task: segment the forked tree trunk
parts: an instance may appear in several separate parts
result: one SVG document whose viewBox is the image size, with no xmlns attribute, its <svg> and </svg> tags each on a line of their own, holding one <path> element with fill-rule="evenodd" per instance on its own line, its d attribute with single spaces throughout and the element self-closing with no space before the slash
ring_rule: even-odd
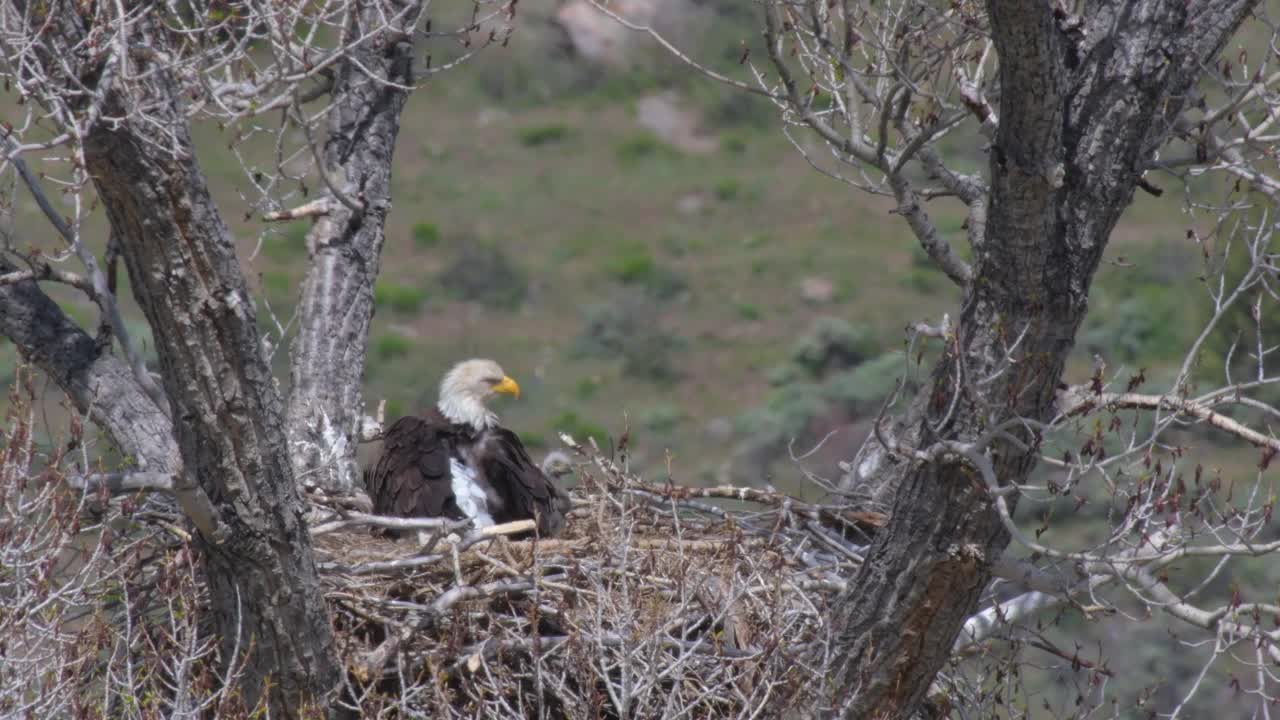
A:
<svg viewBox="0 0 1280 720">
<path fill-rule="evenodd" d="M 258 343 L 254 305 L 248 293 L 231 234 L 216 209 L 194 155 L 188 125 L 170 72 L 141 54 L 132 60 L 135 73 L 146 78 L 128 96 L 112 88 L 106 95 L 102 115 L 123 120 L 98 122 L 85 137 L 85 160 L 114 231 L 118 235 L 135 297 L 154 331 L 163 384 L 173 408 L 174 429 L 186 473 L 197 480 L 217 508 L 219 528 L 211 535 L 198 536 L 225 661 L 244 658 L 246 678 L 240 683 L 251 705 L 265 692 L 274 717 L 295 717 L 328 704 L 326 697 L 340 677 L 299 491 L 287 457 L 282 402 Z M 131 107 L 146 104 L 151 122 L 130 122 Z"/>
<path fill-rule="evenodd" d="M 314 223 L 307 237 L 309 261 L 299 304 L 300 332 L 291 345 L 291 385 L 287 421 L 291 461 L 302 482 L 336 492 L 364 491 L 355 457 L 363 416 L 362 381 L 386 219 L 391 207 L 391 166 L 402 113 L 412 82 L 413 33 L 422 9 L 421 2 L 404 2 L 396 16 L 401 35 L 388 32 L 350 50 L 359 68 L 350 62 L 338 63 L 332 94 L 334 101 L 322 158 L 329 186 L 322 188 L 329 198 L 329 212 Z M 384 8 L 371 6 L 353 19 L 347 35 L 355 38 L 386 20 Z"/>
<path fill-rule="evenodd" d="M 1255 5 L 1257 0 L 1133 0 L 1121 3 L 1089 3 L 1082 35 L 1061 30 L 1052 3 L 1035 0 L 988 0 L 992 34 L 1000 63 L 999 129 L 990 159 L 990 210 L 985 242 L 975 249 L 975 277 L 964 298 L 955 339 L 933 372 L 932 391 L 921 395 L 908 416 L 905 444 L 924 449 L 943 439 L 971 443 L 1012 418 L 1046 421 L 1052 414 L 1055 390 L 1086 309 L 1089 287 L 1113 227 L 1132 200 L 1135 186 L 1154 149 L 1161 145 L 1196 79 Z M 972 613 L 1009 538 L 976 469 L 964 459 L 948 454 L 931 463 L 904 459 L 884 468 L 898 488 L 889 525 L 875 539 L 862 570 L 836 604 L 834 660 L 815 715 L 863 719 L 907 719 L 918 710 L 936 673 L 942 668 L 966 617 Z M 998 441 L 991 446 L 996 477 L 1005 485 L 1023 482 L 1036 464 L 1038 437 L 1025 427 L 1012 427 L 1018 442 Z"/>
<path fill-rule="evenodd" d="M 115 447 L 136 469 L 171 474 L 180 468 L 179 455 L 169 419 L 146 394 L 135 380 L 127 362 L 107 352 L 64 313 L 57 303 L 43 292 L 35 280 L 18 283 L 0 283 L 0 333 L 21 348 L 27 359 L 49 375 L 68 396 L 79 410 L 108 432 Z M 0 256 L 0 275 L 19 270 Z"/>
<path fill-rule="evenodd" d="M 285 425 L 285 410 L 258 343 L 255 314 L 230 234 L 214 204 L 195 156 L 178 86 L 164 62 L 165 37 L 144 18 L 129 24 L 129 82 L 103 80 L 100 118 L 84 136 L 84 160 L 120 244 L 135 296 L 153 329 L 164 387 L 172 405 L 172 419 L 154 405 L 123 363 L 104 353 L 31 282 L 0 285 L 0 331 L 21 345 L 85 411 L 106 428 L 122 451 L 146 463 L 149 471 L 178 473 L 174 486 L 184 510 L 195 520 L 225 661 L 245 662 L 240 684 L 250 705 L 264 698 L 274 717 L 296 717 L 312 706 L 325 707 L 340 674 L 296 481 L 303 476 L 328 489 L 351 490 L 355 481 L 355 434 L 361 414 L 361 375 L 389 193 L 392 153 L 411 73 L 412 40 L 422 4 L 409 1 L 395 17 L 402 30 L 373 34 L 350 50 L 351 58 L 333 64 L 335 109 L 323 158 L 329 181 L 357 210 L 335 201 L 310 235 L 312 261 L 301 306 L 302 330 L 294 353 L 295 411 Z M 102 56 L 86 57 L 86 8 L 56 0 L 52 4 L 17 7 L 51 78 L 72 67 L 79 83 L 114 77 L 103 69 Z M 352 38 L 363 37 L 386 16 L 358 15 L 349 29 Z M 386 7 L 369 4 L 361 12 L 374 15 Z M 300 440 L 291 454 L 287 436 Z M 145 121 L 133 110 L 147 107 Z"/>
</svg>

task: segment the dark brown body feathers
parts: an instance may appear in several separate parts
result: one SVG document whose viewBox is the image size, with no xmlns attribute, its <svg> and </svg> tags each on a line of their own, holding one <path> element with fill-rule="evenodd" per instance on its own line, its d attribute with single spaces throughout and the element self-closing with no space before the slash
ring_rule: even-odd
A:
<svg viewBox="0 0 1280 720">
<path fill-rule="evenodd" d="M 531 458 L 516 434 L 504 428 L 494 427 L 479 431 L 470 426 L 451 423 L 434 409 L 424 417 L 407 416 L 399 419 L 385 432 L 380 453 L 375 461 L 365 472 L 365 483 L 376 514 L 400 517 L 446 517 L 460 520 L 466 517 L 454 499 L 449 459 L 456 458 L 471 467 L 488 498 L 488 510 L 496 524 L 524 519 L 537 519 L 539 536 L 552 537 L 562 529 L 569 506 L 568 495 L 548 478 Z"/>
</svg>

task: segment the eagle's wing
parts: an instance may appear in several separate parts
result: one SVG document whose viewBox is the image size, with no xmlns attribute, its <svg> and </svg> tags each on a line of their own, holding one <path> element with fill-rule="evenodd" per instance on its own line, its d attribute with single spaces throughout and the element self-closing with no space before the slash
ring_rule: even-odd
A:
<svg viewBox="0 0 1280 720">
<path fill-rule="evenodd" d="M 365 483 L 376 514 L 403 517 L 431 517 L 444 516 L 456 519 L 464 517 L 456 503 L 451 486 L 450 461 L 451 425 L 412 416 L 399 418 L 386 432 L 378 459 L 365 472 Z"/>
<path fill-rule="evenodd" d="M 548 477 L 530 457 L 523 444 L 514 432 L 500 427 L 487 430 L 483 440 L 484 448 L 480 454 L 483 476 L 502 496 L 502 511 L 493 518 L 499 523 L 537 517 L 539 535 L 550 538 L 562 530 L 570 504 L 569 496 Z"/>
</svg>

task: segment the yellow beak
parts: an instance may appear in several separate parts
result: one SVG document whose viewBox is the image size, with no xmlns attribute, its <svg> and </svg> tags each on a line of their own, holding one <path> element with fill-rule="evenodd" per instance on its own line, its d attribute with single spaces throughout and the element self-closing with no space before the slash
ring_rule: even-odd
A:
<svg viewBox="0 0 1280 720">
<path fill-rule="evenodd" d="M 498 384 L 493 387 L 494 393 L 499 393 L 512 395 L 518 399 L 520 391 L 518 383 L 512 378 L 508 376 L 504 376 Z"/>
</svg>

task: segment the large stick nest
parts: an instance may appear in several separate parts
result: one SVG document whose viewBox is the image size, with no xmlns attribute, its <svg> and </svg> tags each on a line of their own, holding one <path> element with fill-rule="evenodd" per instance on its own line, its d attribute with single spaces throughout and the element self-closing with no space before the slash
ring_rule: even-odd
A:
<svg viewBox="0 0 1280 720">
<path fill-rule="evenodd" d="M 594 451 L 575 446 L 583 462 L 566 531 L 558 538 L 510 541 L 505 535 L 530 529 L 531 522 L 477 532 L 453 522 L 428 521 L 396 540 L 370 524 L 389 524 L 321 501 L 312 516 L 317 553 L 341 653 L 348 666 L 347 699 L 367 715 L 390 710 L 413 717 L 770 717 L 782 714 L 822 677 L 831 602 L 859 562 L 854 550 L 883 517 L 844 506 L 808 504 L 770 491 L 739 488 L 694 488 L 643 483 Z"/>
</svg>

